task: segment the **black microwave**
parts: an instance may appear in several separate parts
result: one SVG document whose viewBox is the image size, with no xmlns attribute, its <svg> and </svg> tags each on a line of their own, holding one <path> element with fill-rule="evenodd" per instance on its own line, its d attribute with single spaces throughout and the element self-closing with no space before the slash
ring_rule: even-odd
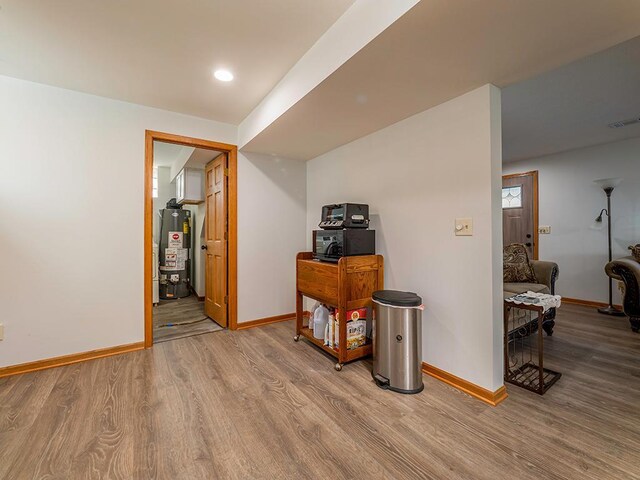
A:
<svg viewBox="0 0 640 480">
<path fill-rule="evenodd" d="M 369 225 L 369 206 L 365 204 L 346 203 L 338 204 L 326 205 L 322 207 L 322 214 L 321 221 L 318 226 L 323 229 L 330 229 L 357 228 L 366 229 Z"/>
<path fill-rule="evenodd" d="M 375 230 L 353 229 L 344 229 L 340 230 L 313 230 L 313 257 L 319 260 L 337 263 L 340 258 L 344 256 L 367 255 L 371 255 L 375 254 Z"/>
</svg>

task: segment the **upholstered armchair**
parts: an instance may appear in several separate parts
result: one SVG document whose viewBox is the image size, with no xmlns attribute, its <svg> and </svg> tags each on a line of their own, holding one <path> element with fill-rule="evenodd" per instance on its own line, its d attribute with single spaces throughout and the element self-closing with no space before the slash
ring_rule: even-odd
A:
<svg viewBox="0 0 640 480">
<path fill-rule="evenodd" d="M 504 298 L 506 298 L 529 291 L 540 293 L 555 294 L 555 283 L 559 274 L 559 270 L 558 266 L 555 262 L 523 259 L 520 258 L 521 261 L 527 262 L 531 265 L 535 278 L 535 282 L 530 281 L 504 282 L 503 289 Z M 556 309 L 553 308 L 546 312 L 543 321 L 543 328 L 547 335 L 551 336 L 555 325 Z M 513 261 L 513 250 L 524 246 L 516 244 L 505 247 L 505 264 L 509 261 Z M 505 272 L 507 267 L 505 266 Z"/>
<path fill-rule="evenodd" d="M 629 317 L 632 331 L 636 332 L 640 332 L 640 264 L 633 256 L 628 256 L 611 261 L 606 265 L 605 270 L 608 276 L 624 283 L 623 306 L 624 313 Z"/>
</svg>

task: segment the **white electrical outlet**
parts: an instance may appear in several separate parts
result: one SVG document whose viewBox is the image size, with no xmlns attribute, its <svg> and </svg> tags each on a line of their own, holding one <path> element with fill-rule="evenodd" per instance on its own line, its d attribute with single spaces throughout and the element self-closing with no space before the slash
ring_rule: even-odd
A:
<svg viewBox="0 0 640 480">
<path fill-rule="evenodd" d="M 473 223 L 472 218 L 455 218 L 455 236 L 469 236 L 473 235 Z"/>
<path fill-rule="evenodd" d="M 551 226 L 539 226 L 538 231 L 539 234 L 550 234 L 551 232 Z"/>
</svg>

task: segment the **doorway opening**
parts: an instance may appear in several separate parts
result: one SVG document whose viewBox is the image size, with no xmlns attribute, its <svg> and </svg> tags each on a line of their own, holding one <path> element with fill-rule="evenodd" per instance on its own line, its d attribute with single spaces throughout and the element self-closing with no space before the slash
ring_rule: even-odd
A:
<svg viewBox="0 0 640 480">
<path fill-rule="evenodd" d="M 512 174 L 503 176 L 502 183 L 503 242 L 504 247 L 516 243 L 525 244 L 530 259 L 538 260 L 539 250 L 538 183 L 538 170 L 524 173 Z"/>
<path fill-rule="evenodd" d="M 144 250 L 145 312 L 145 347 L 149 349 L 154 343 L 220 330 L 225 327 L 237 329 L 237 221 L 237 147 L 233 145 L 147 130 L 145 145 L 145 246 Z"/>
</svg>

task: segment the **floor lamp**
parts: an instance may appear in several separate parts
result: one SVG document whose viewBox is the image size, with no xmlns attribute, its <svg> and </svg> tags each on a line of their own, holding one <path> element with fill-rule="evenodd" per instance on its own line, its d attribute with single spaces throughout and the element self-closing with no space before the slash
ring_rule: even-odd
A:
<svg viewBox="0 0 640 480">
<path fill-rule="evenodd" d="M 606 179 L 596 180 L 595 183 L 603 189 L 607 198 L 607 209 L 602 209 L 595 222 L 601 223 L 603 214 L 606 214 L 607 218 L 608 244 L 608 261 L 612 262 L 611 219 L 611 195 L 613 191 L 621 182 L 621 178 L 610 178 Z M 608 285 L 609 302 L 607 307 L 598 308 L 598 313 L 615 316 L 624 316 L 624 313 L 620 310 L 613 306 L 612 299 L 612 279 L 610 276 L 608 279 L 609 284 Z"/>
</svg>

